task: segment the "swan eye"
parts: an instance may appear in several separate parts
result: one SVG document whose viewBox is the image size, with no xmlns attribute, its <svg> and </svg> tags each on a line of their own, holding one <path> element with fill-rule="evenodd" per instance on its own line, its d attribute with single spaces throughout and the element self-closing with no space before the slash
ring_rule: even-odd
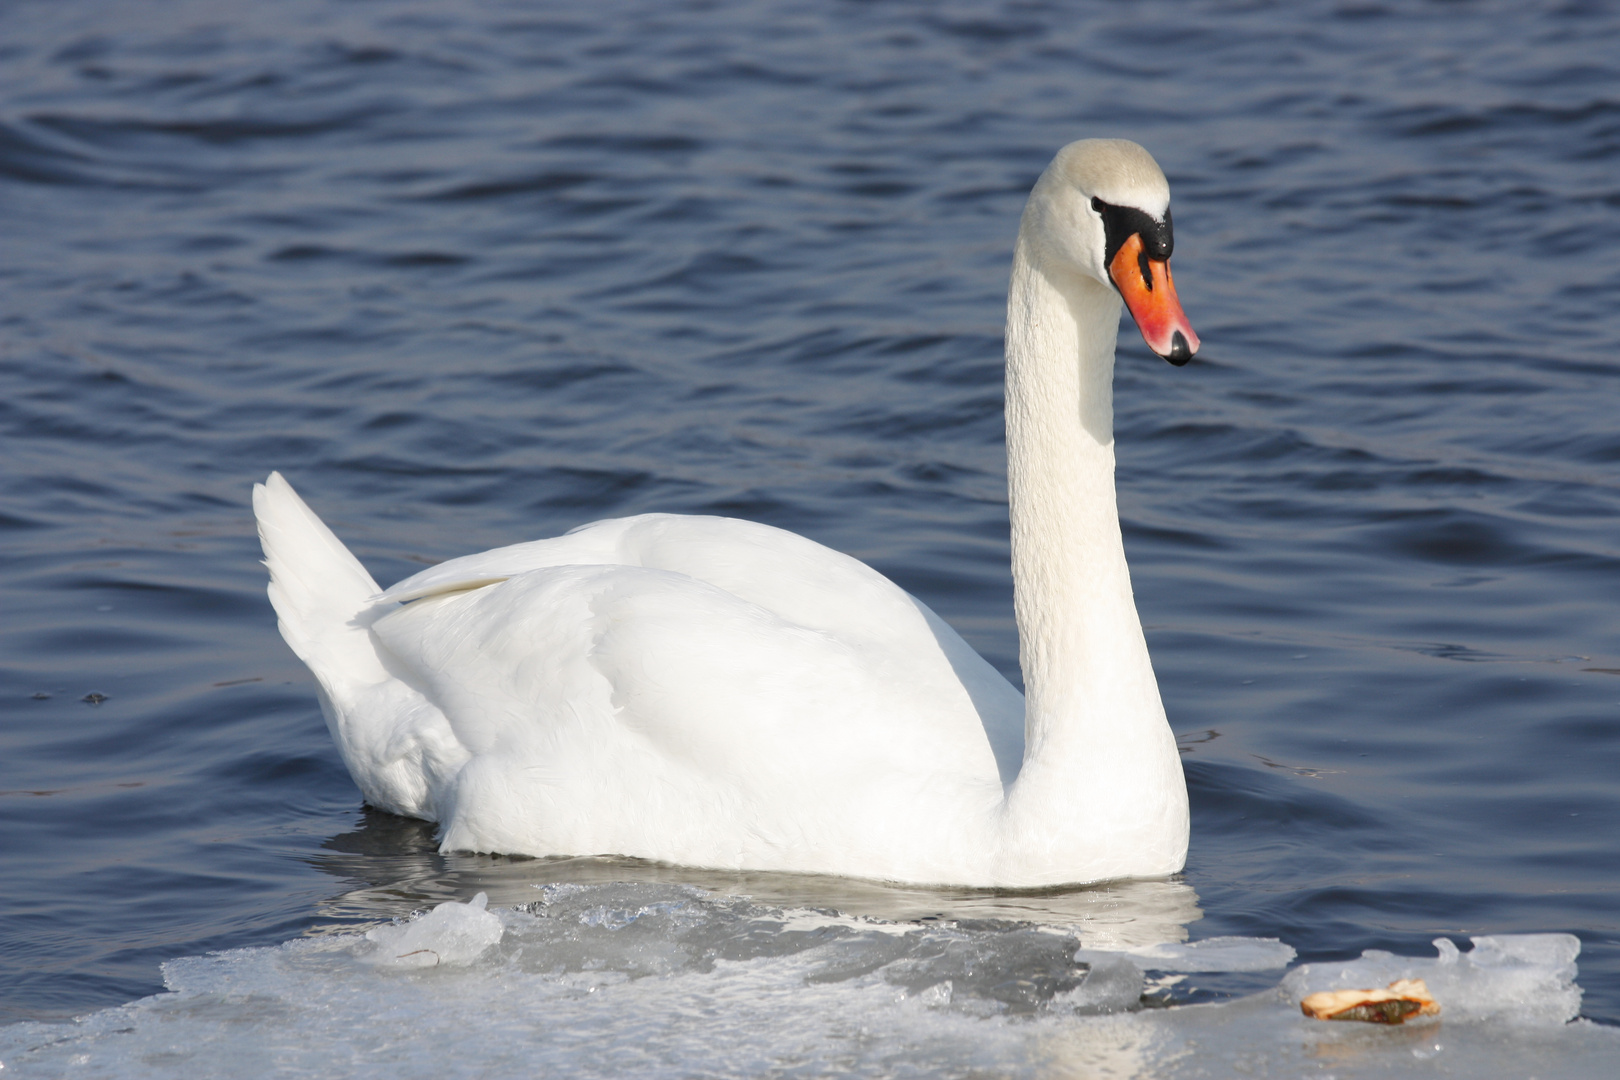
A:
<svg viewBox="0 0 1620 1080">
<path fill-rule="evenodd" d="M 1091 204 L 1102 216 L 1105 228 L 1104 266 L 1110 266 L 1123 243 L 1133 235 L 1140 235 L 1147 256 L 1152 259 L 1167 260 L 1173 251 L 1173 229 L 1170 211 L 1166 209 L 1161 220 L 1156 220 L 1144 211 L 1133 207 L 1110 204 L 1094 197 Z"/>
</svg>

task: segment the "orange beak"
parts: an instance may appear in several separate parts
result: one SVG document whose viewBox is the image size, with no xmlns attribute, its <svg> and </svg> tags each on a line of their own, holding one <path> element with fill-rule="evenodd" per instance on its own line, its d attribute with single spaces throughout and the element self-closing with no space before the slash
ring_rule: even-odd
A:
<svg viewBox="0 0 1620 1080">
<path fill-rule="evenodd" d="M 1124 300 L 1149 347 L 1162 358 L 1177 366 L 1186 364 L 1198 350 L 1200 342 L 1181 306 L 1174 287 L 1167 260 L 1148 258 L 1140 235 L 1131 235 L 1120 247 L 1109 267 L 1109 274 Z"/>
</svg>

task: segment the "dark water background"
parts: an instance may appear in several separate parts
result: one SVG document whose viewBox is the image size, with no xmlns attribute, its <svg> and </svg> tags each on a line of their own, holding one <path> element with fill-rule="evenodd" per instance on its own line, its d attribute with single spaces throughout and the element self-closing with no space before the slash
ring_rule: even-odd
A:
<svg viewBox="0 0 1620 1080">
<path fill-rule="evenodd" d="M 1421 954 L 1435 935 L 1568 930 L 1581 936 L 1585 1016 L 1620 1022 L 1620 19 L 1610 5 L 1571 3 L 593 3 L 12 0 L 0 21 L 0 1019 L 61 1017 L 158 991 L 160 960 L 379 917 L 504 880 L 670 873 L 437 855 L 428 829 L 364 810 L 326 735 L 307 675 L 277 638 L 247 504 L 249 484 L 279 467 L 385 583 L 445 557 L 649 509 L 734 514 L 790 528 L 868 560 L 936 608 L 1015 679 L 1002 448 L 1000 337 L 1010 246 L 1027 189 L 1057 146 L 1084 135 L 1131 136 L 1156 153 L 1175 193 L 1177 285 L 1206 349 L 1190 368 L 1173 370 L 1124 333 L 1117 386 L 1121 505 L 1138 597 L 1172 724 L 1183 737 L 1195 818 L 1187 873 L 1205 914 L 1191 934 L 1280 936 L 1310 961 L 1381 948 Z"/>
</svg>

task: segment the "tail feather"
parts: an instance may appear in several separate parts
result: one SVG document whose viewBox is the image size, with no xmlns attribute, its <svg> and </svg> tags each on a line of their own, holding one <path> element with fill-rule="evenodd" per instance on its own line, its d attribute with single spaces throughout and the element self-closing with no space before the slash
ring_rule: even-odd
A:
<svg viewBox="0 0 1620 1080">
<path fill-rule="evenodd" d="M 437 820 L 437 795 L 469 757 L 439 707 L 388 670 L 370 625 L 400 605 L 377 599 L 379 587 L 358 561 L 301 499 L 279 473 L 272 473 L 263 485 L 255 485 L 253 502 L 270 579 L 268 590 L 284 639 L 315 675 L 327 724 L 349 771 L 370 804 L 395 813 Z"/>
<path fill-rule="evenodd" d="M 346 691 L 388 679 L 366 625 L 357 621 L 381 590 L 355 557 L 302 500 L 280 473 L 272 473 L 264 484 L 254 485 L 253 502 L 270 582 L 268 591 L 284 639 L 317 677 L 337 705 L 350 695 Z"/>
</svg>

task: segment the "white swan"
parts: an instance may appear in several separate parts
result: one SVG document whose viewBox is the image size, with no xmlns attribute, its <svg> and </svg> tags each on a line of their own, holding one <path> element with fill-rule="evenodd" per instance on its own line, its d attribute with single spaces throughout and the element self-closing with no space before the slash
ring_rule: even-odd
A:
<svg viewBox="0 0 1620 1080">
<path fill-rule="evenodd" d="M 926 606 L 859 561 L 782 530 L 739 520 L 654 514 L 589 524 L 562 536 L 449 560 L 384 592 L 277 473 L 253 493 L 281 633 L 316 676 L 327 722 L 352 776 L 372 806 L 442 824 L 442 849 L 537 855 L 618 854 L 704 867 L 825 873 L 911 883 L 1025 887 L 1170 874 L 1182 868 L 1189 833 L 1186 789 L 1133 600 L 1115 506 L 1111 381 L 1122 295 L 1152 349 L 1183 364 L 1199 345 L 1172 289 L 1168 184 L 1150 154 L 1132 142 L 1090 139 L 1064 147 L 1036 184 L 1022 218 L 1012 271 L 1006 339 L 1006 412 L 1015 602 L 1027 701 Z"/>
</svg>

